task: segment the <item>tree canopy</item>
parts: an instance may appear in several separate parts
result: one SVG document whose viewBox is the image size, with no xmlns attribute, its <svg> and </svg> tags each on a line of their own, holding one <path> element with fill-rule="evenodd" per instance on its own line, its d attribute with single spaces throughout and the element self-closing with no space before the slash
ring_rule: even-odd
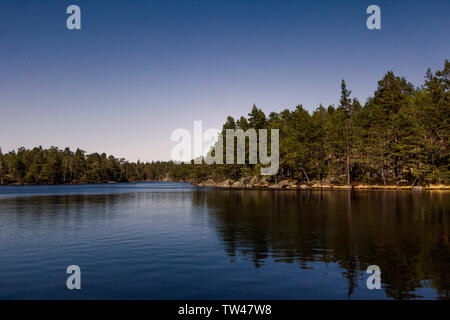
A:
<svg viewBox="0 0 450 320">
<path fill-rule="evenodd" d="M 387 184 L 410 183 L 428 184 L 435 183 L 450 184 L 450 153 L 449 149 L 450 117 L 450 62 L 446 59 L 443 69 L 435 72 L 427 70 L 424 84 L 417 89 L 403 77 L 399 77 L 390 71 L 380 80 L 374 94 L 362 105 L 351 93 L 343 79 L 341 85 L 341 98 L 337 107 L 331 105 L 326 108 L 321 105 L 311 114 L 300 104 L 293 110 L 286 109 L 278 113 L 272 112 L 267 116 L 254 104 L 247 117 L 242 116 L 236 120 L 230 115 L 223 126 L 223 132 L 227 129 L 280 129 L 280 169 L 277 176 L 294 179 L 308 183 L 312 181 L 327 182 L 336 184 L 367 183 Z M 260 174 L 261 164 L 239 165 L 176 164 L 172 162 L 131 163 L 102 153 L 87 154 L 79 148 L 74 152 L 67 148 L 61 150 L 56 147 L 45 149 L 37 147 L 30 150 L 23 148 L 4 154 L 0 153 L 0 184 L 19 183 L 42 184 L 119 182 L 169 179 L 187 181 L 213 179 L 238 179 L 245 176 Z"/>
</svg>

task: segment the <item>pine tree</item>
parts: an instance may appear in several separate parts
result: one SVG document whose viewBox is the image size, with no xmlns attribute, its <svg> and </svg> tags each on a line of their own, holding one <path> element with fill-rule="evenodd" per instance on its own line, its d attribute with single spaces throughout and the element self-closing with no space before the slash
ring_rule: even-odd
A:
<svg viewBox="0 0 450 320">
<path fill-rule="evenodd" d="M 341 92 L 340 107 L 343 111 L 345 116 L 344 115 L 345 138 L 345 146 L 346 164 L 347 184 L 349 187 L 351 183 L 350 172 L 350 158 L 351 140 L 350 136 L 351 136 L 350 130 L 352 115 L 351 105 L 351 101 L 350 97 L 351 91 L 346 89 L 346 84 L 344 80 L 342 80 L 341 87 Z"/>
</svg>

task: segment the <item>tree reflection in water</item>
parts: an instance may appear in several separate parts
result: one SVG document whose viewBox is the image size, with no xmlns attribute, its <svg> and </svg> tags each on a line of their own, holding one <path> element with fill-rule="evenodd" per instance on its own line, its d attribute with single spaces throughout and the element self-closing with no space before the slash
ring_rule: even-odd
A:
<svg viewBox="0 0 450 320">
<path fill-rule="evenodd" d="M 193 201 L 198 205 L 207 205 L 211 210 L 211 221 L 223 242 L 227 253 L 233 259 L 238 255 L 249 258 L 253 261 L 256 268 L 263 266 L 265 260 L 269 257 L 278 262 L 291 263 L 298 263 L 301 268 L 312 268 L 310 264 L 317 261 L 328 263 L 334 262 L 344 269 L 343 276 L 348 280 L 348 296 L 352 295 L 358 279 L 363 277 L 368 265 L 377 265 L 381 267 L 383 287 L 387 296 L 398 299 L 418 298 L 414 292 L 417 288 L 428 287 L 434 288 L 439 299 L 449 299 L 450 279 L 450 255 L 448 238 L 450 214 L 450 193 L 446 192 L 368 191 L 301 191 L 214 190 L 206 192 L 195 192 Z"/>
</svg>

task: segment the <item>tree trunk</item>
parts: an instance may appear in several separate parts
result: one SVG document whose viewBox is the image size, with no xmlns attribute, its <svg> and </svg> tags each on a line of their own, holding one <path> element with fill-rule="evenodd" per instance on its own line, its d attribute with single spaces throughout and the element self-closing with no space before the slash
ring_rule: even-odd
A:
<svg viewBox="0 0 450 320">
<path fill-rule="evenodd" d="M 350 158 L 348 154 L 347 157 L 347 184 L 349 187 L 351 183 L 350 178 Z"/>
<path fill-rule="evenodd" d="M 301 167 L 302 170 L 307 180 L 308 186 L 310 183 L 310 181 L 308 176 L 305 171 L 303 167 Z"/>
<path fill-rule="evenodd" d="M 350 177 L 350 155 L 349 138 L 349 132 L 348 123 L 346 123 L 346 144 L 347 162 L 347 184 L 349 187 L 351 182 Z"/>
</svg>

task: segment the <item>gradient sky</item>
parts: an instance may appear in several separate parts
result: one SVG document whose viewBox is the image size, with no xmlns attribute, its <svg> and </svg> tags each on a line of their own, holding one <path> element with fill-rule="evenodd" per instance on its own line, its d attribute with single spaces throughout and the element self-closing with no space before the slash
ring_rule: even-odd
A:
<svg viewBox="0 0 450 320">
<path fill-rule="evenodd" d="M 178 127 L 193 130 L 193 120 L 202 120 L 205 127 L 220 128 L 228 114 L 237 117 L 247 114 L 254 102 L 267 113 L 293 107 L 300 103 L 311 112 L 320 104 L 338 104 L 341 78 L 345 79 L 354 96 L 364 102 L 375 90 L 379 79 L 389 70 L 405 77 L 415 85 L 421 85 L 427 68 L 439 69 L 450 56 L 450 1 L 336 1 L 310 0 L 284 1 L 215 1 L 155 1 L 97 0 L 85 1 L 1 0 L 0 5 L 0 145 L 4 152 L 20 147 L 51 146 L 81 148 L 89 152 L 103 152 L 132 160 L 168 160 L 174 143 L 170 141 L 171 132 Z M 66 7 L 72 4 L 80 5 L 82 15 L 82 30 L 72 32 L 66 28 Z M 382 15 L 382 30 L 366 29 L 366 8 L 372 4 L 380 5 Z"/>
</svg>

